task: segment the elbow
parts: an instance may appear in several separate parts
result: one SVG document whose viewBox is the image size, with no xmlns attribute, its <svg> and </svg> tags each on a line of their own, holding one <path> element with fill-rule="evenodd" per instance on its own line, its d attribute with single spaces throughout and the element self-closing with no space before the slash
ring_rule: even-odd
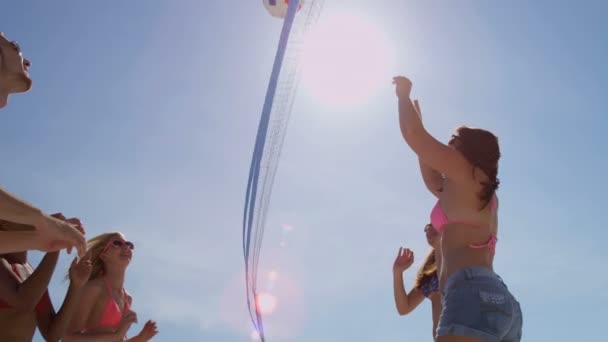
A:
<svg viewBox="0 0 608 342">
<path fill-rule="evenodd" d="M 61 331 L 55 327 L 52 326 L 50 330 L 46 336 L 45 335 L 45 340 L 48 342 L 59 342 L 62 338 L 63 337 L 63 341 L 69 341 L 63 335 L 66 333 Z"/>
<path fill-rule="evenodd" d="M 404 316 L 410 313 L 411 311 L 409 307 L 399 306 L 396 307 L 397 311 L 400 316 Z"/>
</svg>

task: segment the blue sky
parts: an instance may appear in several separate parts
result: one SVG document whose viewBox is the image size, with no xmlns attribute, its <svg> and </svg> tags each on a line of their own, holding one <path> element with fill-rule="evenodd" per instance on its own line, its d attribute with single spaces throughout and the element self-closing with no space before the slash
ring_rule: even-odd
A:
<svg viewBox="0 0 608 342">
<path fill-rule="evenodd" d="M 122 230 L 138 247 L 126 281 L 141 323 L 150 318 L 159 321 L 158 341 L 245 341 L 250 340 L 242 279 L 241 218 L 245 186 L 257 125 L 280 30 L 280 22 L 267 15 L 260 1 L 183 1 L 76 2 L 61 4 L 39 1 L 4 3 L 0 13 L 1 31 L 19 42 L 32 63 L 34 86 L 30 94 L 14 96 L 1 116 L 0 156 L 7 161 L 0 170 L 1 185 L 45 209 L 81 217 L 91 236 L 109 230 Z M 602 18 L 608 7 L 599 0 L 578 4 L 566 1 L 442 2 L 327 0 L 321 20 L 346 12 L 366 17 L 386 36 L 394 54 L 390 72 L 407 75 L 414 81 L 413 95 L 421 100 L 426 127 L 444 141 L 460 123 L 492 129 L 499 136 L 503 155 L 500 166 L 500 233 L 495 268 L 523 305 L 525 341 L 584 341 L 602 336 L 601 327 L 608 312 L 608 277 L 603 270 L 608 259 L 603 243 L 608 237 L 603 225 L 606 155 L 608 67 L 608 29 Z M 302 90 L 297 96 L 276 180 L 260 268 L 279 272 L 277 312 L 266 320 L 269 341 L 429 341 L 431 327 L 430 306 L 426 303 L 408 317 L 399 317 L 393 308 L 391 266 L 399 245 L 413 247 L 418 260 L 406 274 L 406 283 L 412 284 L 415 270 L 427 252 L 422 230 L 434 201 L 421 183 L 415 157 L 400 138 L 393 90 L 389 74 L 385 85 L 366 104 L 347 110 L 333 109 Z M 61 280 L 70 259 L 63 255 L 49 289 L 56 307 L 60 305 L 67 285 Z M 288 234 L 283 233 L 282 224 L 294 227 Z M 41 254 L 30 253 L 35 264 Z"/>
</svg>

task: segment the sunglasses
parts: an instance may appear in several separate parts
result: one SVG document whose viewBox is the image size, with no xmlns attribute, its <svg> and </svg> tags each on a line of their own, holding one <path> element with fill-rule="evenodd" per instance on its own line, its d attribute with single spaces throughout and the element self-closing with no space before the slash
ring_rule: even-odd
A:
<svg viewBox="0 0 608 342">
<path fill-rule="evenodd" d="M 121 248 L 126 245 L 130 250 L 134 250 L 134 244 L 132 243 L 133 242 L 116 239 L 114 240 L 112 240 L 108 246 L 111 244 L 112 245 L 116 247 Z"/>
</svg>

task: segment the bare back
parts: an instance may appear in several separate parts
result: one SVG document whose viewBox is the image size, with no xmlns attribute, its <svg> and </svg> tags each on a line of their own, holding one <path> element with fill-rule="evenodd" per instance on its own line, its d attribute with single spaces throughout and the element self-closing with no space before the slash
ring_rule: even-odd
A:
<svg viewBox="0 0 608 342">
<path fill-rule="evenodd" d="M 443 227 L 441 240 L 442 266 L 440 270 L 440 288 L 443 288 L 448 277 L 466 267 L 473 266 L 483 266 L 493 270 L 493 255 L 488 248 L 471 248 L 471 245 L 479 245 L 485 243 L 489 237 L 497 235 L 497 216 L 491 205 L 487 205 L 480 210 L 484 204 L 480 200 L 478 194 L 482 188 L 481 182 L 486 181 L 487 177 L 477 169 L 474 177 L 468 182 L 455 182 L 445 178 L 443 190 L 440 197 L 441 207 L 450 221 Z"/>
</svg>

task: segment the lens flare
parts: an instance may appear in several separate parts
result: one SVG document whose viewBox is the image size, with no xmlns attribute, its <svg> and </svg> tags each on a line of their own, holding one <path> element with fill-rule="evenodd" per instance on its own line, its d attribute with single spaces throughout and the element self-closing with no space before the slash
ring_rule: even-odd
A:
<svg viewBox="0 0 608 342">
<path fill-rule="evenodd" d="M 257 305 L 260 312 L 265 315 L 269 315 L 273 313 L 275 310 L 277 306 L 277 299 L 274 295 L 267 293 L 260 293 L 256 298 Z"/>
</svg>

